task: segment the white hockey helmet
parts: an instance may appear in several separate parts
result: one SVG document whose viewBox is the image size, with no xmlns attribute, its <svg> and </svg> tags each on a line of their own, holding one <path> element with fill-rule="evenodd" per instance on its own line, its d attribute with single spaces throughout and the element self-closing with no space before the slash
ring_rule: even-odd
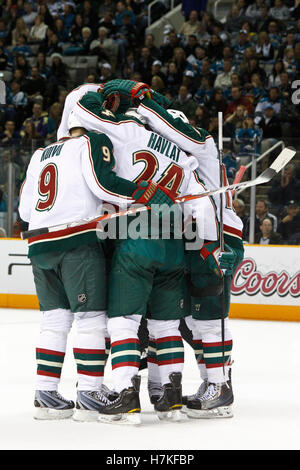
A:
<svg viewBox="0 0 300 470">
<path fill-rule="evenodd" d="M 185 114 L 181 111 L 173 109 L 167 109 L 167 112 L 175 118 L 179 118 L 185 123 L 189 123 L 189 121 Z"/>
<path fill-rule="evenodd" d="M 82 128 L 84 127 L 82 123 L 80 121 L 75 114 L 73 110 L 72 110 L 69 115 L 67 124 L 69 132 L 73 128 L 78 128 L 78 127 Z"/>
<path fill-rule="evenodd" d="M 137 112 L 136 108 L 128 108 L 128 109 L 125 113 L 126 116 L 130 116 L 133 117 L 138 120 L 143 124 L 145 125 L 146 123 L 146 119 L 141 115 Z"/>
</svg>

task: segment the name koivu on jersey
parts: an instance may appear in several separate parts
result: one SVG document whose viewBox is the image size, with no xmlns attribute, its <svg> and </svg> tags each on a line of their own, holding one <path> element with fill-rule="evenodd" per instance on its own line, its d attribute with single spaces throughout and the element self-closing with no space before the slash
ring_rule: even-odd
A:
<svg viewBox="0 0 300 470">
<path fill-rule="evenodd" d="M 175 161 L 176 162 L 180 161 L 179 160 L 180 149 L 175 145 L 171 142 L 159 135 L 152 132 L 148 143 L 147 146 L 152 149 L 161 153 L 167 157 Z M 172 146 L 172 150 L 170 151 L 171 146 Z"/>
<path fill-rule="evenodd" d="M 64 144 L 59 144 L 61 145 L 56 145 L 49 147 L 46 148 L 42 154 L 40 161 L 42 162 L 43 161 L 49 158 L 60 155 L 62 148 Z"/>
</svg>

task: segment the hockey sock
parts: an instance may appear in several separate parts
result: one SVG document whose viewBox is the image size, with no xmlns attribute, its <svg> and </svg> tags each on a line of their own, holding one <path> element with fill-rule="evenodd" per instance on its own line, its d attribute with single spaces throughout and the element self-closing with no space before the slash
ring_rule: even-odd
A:
<svg viewBox="0 0 300 470">
<path fill-rule="evenodd" d="M 137 374 L 139 370 L 141 353 L 140 348 L 140 343 L 138 337 L 138 330 L 141 318 L 141 315 L 130 315 L 111 318 L 108 321 L 108 330 L 111 341 L 111 351 L 112 373 L 114 384 L 114 390 L 118 393 L 127 388 L 132 387 L 131 378 Z"/>
<path fill-rule="evenodd" d="M 164 385 L 171 382 L 169 376 L 172 372 L 182 372 L 184 363 L 184 348 L 182 338 L 179 329 L 179 321 L 177 320 L 164 321 L 154 320 L 149 320 L 148 323 L 149 334 L 153 337 L 155 337 L 156 349 L 156 357 L 159 370 L 161 384 Z"/>
<path fill-rule="evenodd" d="M 201 332 L 196 329 L 196 327 L 195 320 L 191 317 L 193 316 L 189 316 L 185 318 L 185 322 L 188 328 L 191 330 L 193 339 L 193 348 L 195 357 L 198 367 L 200 374 L 200 376 L 202 380 L 206 380 L 207 378 L 207 372 L 203 356 L 203 348 Z"/>
<path fill-rule="evenodd" d="M 161 384 L 159 369 L 157 358 L 156 342 L 154 338 L 150 337 L 149 338 L 148 350 L 147 357 L 148 379 L 149 382 L 153 382 L 159 384 Z"/>
<path fill-rule="evenodd" d="M 225 344 L 224 348 L 225 354 L 224 361 L 225 359 L 225 368 L 224 366 L 225 377 L 223 371 L 223 356 L 222 351 L 221 320 L 197 321 L 197 331 L 200 329 L 202 336 L 203 354 L 203 358 L 206 368 L 208 381 L 214 383 L 220 383 L 228 380 L 229 376 L 230 360 L 232 352 L 232 336 L 230 331 L 228 328 L 228 319 L 225 319 Z"/>
<path fill-rule="evenodd" d="M 39 335 L 36 348 L 37 373 L 36 380 L 36 390 L 52 391 L 57 390 L 61 375 L 66 349 L 68 334 L 72 326 L 73 319 L 73 315 L 69 310 L 59 309 L 42 312 L 42 317 Z"/>
<path fill-rule="evenodd" d="M 79 391 L 100 389 L 104 375 L 104 369 L 107 358 L 105 341 L 106 325 L 106 316 L 105 312 L 81 312 L 75 314 L 76 327 L 76 332 L 73 343 L 73 352 L 77 368 L 77 388 Z"/>
</svg>

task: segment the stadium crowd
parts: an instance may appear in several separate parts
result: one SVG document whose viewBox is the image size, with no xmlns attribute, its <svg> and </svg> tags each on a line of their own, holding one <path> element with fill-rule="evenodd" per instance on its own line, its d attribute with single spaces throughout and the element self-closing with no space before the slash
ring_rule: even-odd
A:
<svg viewBox="0 0 300 470">
<path fill-rule="evenodd" d="M 146 82 L 155 90 L 167 96 L 171 102 L 171 107 L 183 111 L 194 125 L 205 128 L 216 138 L 218 133 L 217 111 L 222 111 L 224 118 L 224 135 L 227 139 L 224 150 L 224 159 L 229 180 L 233 179 L 239 165 L 248 163 L 253 155 L 261 154 L 281 140 L 300 149 L 298 138 L 300 119 L 300 109 L 297 99 L 297 90 L 300 77 L 300 0 L 234 0 L 224 22 L 218 21 L 206 7 L 206 1 L 182 1 L 183 25 L 176 31 L 170 23 L 164 26 L 162 43 L 157 45 L 153 34 L 147 33 L 147 7 L 151 0 L 58 1 L 54 0 L 5 0 L 0 4 L 0 75 L 6 86 L 6 103 L 0 104 L 0 214 L 6 211 L 7 165 L 13 160 L 16 182 L 16 208 L 18 204 L 18 193 L 25 174 L 28 161 L 34 149 L 56 140 L 56 133 L 66 96 L 70 90 L 84 82 L 105 82 L 117 77 Z M 274 181 L 268 195 L 268 200 L 258 201 L 267 205 L 262 213 L 271 220 L 271 231 L 265 232 L 262 216 L 257 208 L 256 239 L 258 243 L 270 243 L 270 234 L 277 233 L 279 237 L 272 238 L 272 243 L 300 243 L 300 176 L 298 167 L 291 165 L 278 180 Z M 240 197 L 234 207 L 245 219 L 244 239 L 249 237 L 249 221 L 245 213 L 245 201 Z M 154 19 L 162 16 L 167 10 L 170 0 L 160 0 L 153 10 Z M 261 170 L 269 165 L 278 151 L 269 154 L 261 163 Z"/>
</svg>

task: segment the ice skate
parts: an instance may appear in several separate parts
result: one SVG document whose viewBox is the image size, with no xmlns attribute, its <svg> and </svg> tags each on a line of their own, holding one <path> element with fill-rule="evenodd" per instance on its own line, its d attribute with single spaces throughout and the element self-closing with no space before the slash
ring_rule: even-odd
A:
<svg viewBox="0 0 300 470">
<path fill-rule="evenodd" d="M 182 407 L 180 411 L 185 414 L 186 412 L 187 414 L 187 402 L 201 397 L 205 392 L 207 388 L 208 384 L 208 380 L 206 378 L 201 384 L 195 394 L 191 395 L 184 395 L 182 398 Z"/>
<path fill-rule="evenodd" d="M 161 384 L 150 380 L 148 380 L 148 391 L 150 402 L 154 405 L 162 395 L 163 393 L 163 388 Z"/>
<path fill-rule="evenodd" d="M 82 422 L 89 421 L 98 421 L 99 415 L 100 410 L 106 405 L 111 403 L 109 396 L 112 396 L 109 389 L 105 390 L 108 396 L 102 392 L 102 387 L 101 390 L 85 391 L 78 391 L 77 394 L 76 408 L 73 416 L 73 420 Z M 112 395 L 116 398 L 116 394 Z"/>
<path fill-rule="evenodd" d="M 35 395 L 34 403 L 35 409 L 34 418 L 41 420 L 64 419 L 71 417 L 73 415 L 74 407 L 75 406 L 74 401 L 68 400 L 63 397 L 56 391 L 46 391 L 36 390 Z"/>
<path fill-rule="evenodd" d="M 133 386 L 122 390 L 116 399 L 108 404 L 103 406 L 99 414 L 99 421 L 106 423 L 113 424 L 132 424 L 136 425 L 141 424 L 141 420 L 140 413 L 141 410 L 140 405 L 139 394 L 141 377 L 137 375 L 132 378 L 132 382 Z"/>
<path fill-rule="evenodd" d="M 231 384 L 229 380 L 228 382 L 226 382 L 214 384 L 215 383 L 209 383 L 205 392 L 201 397 L 196 398 L 187 401 L 187 416 L 191 418 L 205 419 L 214 418 L 229 418 L 233 416 L 232 409 L 232 405 L 234 398 Z"/>
<path fill-rule="evenodd" d="M 166 384 L 162 387 L 162 393 L 161 395 L 154 404 L 154 408 L 156 412 L 159 419 L 164 420 L 178 421 L 181 419 L 180 410 L 182 406 L 182 384 L 181 386 L 182 374 L 179 372 L 174 372 L 169 375 L 170 383 Z"/>
</svg>

